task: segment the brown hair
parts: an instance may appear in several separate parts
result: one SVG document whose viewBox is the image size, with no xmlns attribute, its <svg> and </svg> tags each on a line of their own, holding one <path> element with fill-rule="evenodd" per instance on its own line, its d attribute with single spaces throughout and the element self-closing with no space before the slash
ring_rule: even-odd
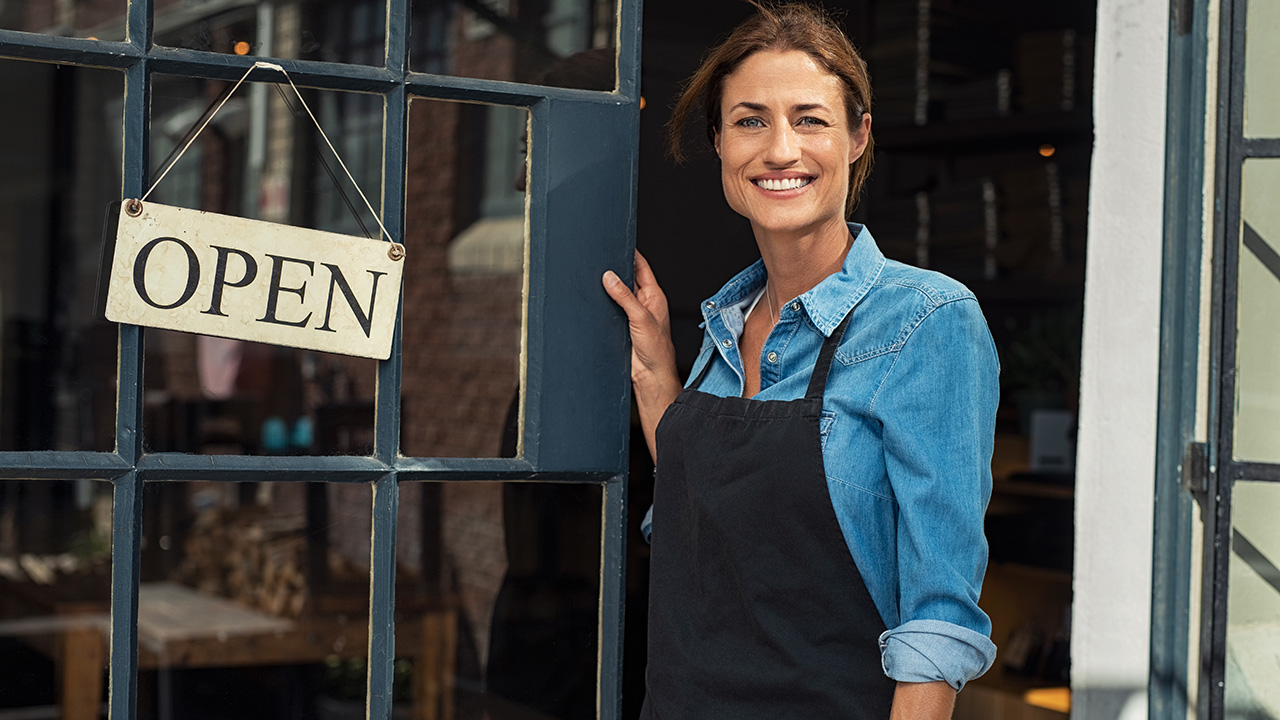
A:
<svg viewBox="0 0 1280 720">
<path fill-rule="evenodd" d="M 667 126 L 669 153 L 678 162 L 684 162 L 685 155 L 682 145 L 684 126 L 697 107 L 701 105 L 705 118 L 707 136 L 713 143 L 722 121 L 721 108 L 724 81 L 748 56 L 763 50 L 785 51 L 796 50 L 806 53 L 843 83 L 846 114 L 851 127 L 858 125 L 863 114 L 871 108 L 871 93 L 869 75 L 864 61 L 831 15 L 819 7 L 801 2 L 774 3 L 767 0 L 747 0 L 758 12 L 736 27 L 726 40 L 710 50 L 695 73 L 690 77 L 678 98 Z M 868 130 L 867 145 L 862 155 L 851 165 L 849 191 L 846 203 L 846 214 L 850 213 L 870 172 L 872 163 L 873 140 Z"/>
</svg>

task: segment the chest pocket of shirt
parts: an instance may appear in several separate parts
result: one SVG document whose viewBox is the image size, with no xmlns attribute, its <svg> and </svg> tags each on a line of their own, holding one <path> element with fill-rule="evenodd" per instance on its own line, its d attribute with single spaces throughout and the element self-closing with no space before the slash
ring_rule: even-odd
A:
<svg viewBox="0 0 1280 720">
<path fill-rule="evenodd" d="M 836 413 L 833 411 L 823 410 L 821 414 L 820 423 L 820 436 L 821 446 L 824 450 L 831 432 L 836 420 Z"/>
</svg>

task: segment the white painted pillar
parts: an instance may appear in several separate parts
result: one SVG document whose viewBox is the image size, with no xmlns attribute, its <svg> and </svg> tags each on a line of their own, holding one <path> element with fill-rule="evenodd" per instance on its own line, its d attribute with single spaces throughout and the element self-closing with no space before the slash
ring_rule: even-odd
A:
<svg viewBox="0 0 1280 720">
<path fill-rule="evenodd" d="M 1072 650 L 1073 718 L 1080 720 L 1134 720 L 1147 717 L 1152 552 L 1164 186 L 1167 65 L 1168 0 L 1099 0 L 1096 42 L 1094 106 L 1096 140 L 1091 173 L 1076 497 L 1076 536 Z"/>
</svg>

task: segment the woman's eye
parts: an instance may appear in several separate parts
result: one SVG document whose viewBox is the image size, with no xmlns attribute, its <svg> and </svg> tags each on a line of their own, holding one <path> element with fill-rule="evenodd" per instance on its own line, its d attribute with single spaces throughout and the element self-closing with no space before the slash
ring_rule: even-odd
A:
<svg viewBox="0 0 1280 720">
<path fill-rule="evenodd" d="M 738 120 L 736 123 L 738 126 L 748 128 L 759 128 L 764 126 L 763 121 L 757 117 L 749 117 Z"/>
<path fill-rule="evenodd" d="M 800 118 L 797 124 L 799 125 L 820 126 L 825 126 L 829 124 L 820 118 L 809 116 Z"/>
</svg>

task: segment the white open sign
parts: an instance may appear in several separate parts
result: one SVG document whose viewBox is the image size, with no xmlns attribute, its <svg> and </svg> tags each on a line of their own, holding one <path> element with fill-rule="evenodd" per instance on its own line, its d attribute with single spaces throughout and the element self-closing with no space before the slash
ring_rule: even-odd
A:
<svg viewBox="0 0 1280 720">
<path fill-rule="evenodd" d="M 103 272 L 110 272 L 98 288 L 105 317 L 111 321 L 379 359 L 389 358 L 403 273 L 404 248 L 399 244 L 133 200 L 113 205 L 108 218 Z"/>
</svg>

